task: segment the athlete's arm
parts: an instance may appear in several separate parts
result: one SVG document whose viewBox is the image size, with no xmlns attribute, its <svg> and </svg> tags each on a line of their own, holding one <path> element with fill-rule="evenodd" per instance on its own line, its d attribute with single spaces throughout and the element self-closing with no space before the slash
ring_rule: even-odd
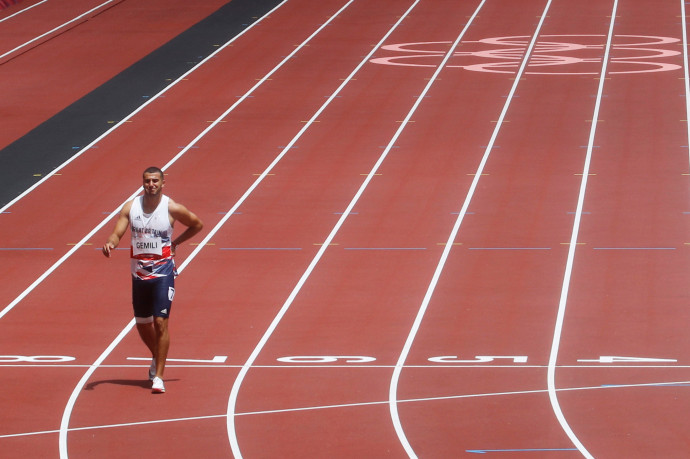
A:
<svg viewBox="0 0 690 459">
<path fill-rule="evenodd" d="M 176 246 L 189 239 L 201 231 L 203 227 L 203 223 L 194 213 L 190 211 L 183 205 L 175 202 L 171 199 L 169 199 L 169 210 L 170 216 L 175 220 L 188 227 L 187 229 L 172 241 L 173 250 L 173 254 Z"/>
<path fill-rule="evenodd" d="M 108 238 L 102 249 L 103 254 L 107 257 L 111 257 L 111 251 L 117 247 L 122 237 L 126 231 L 129 225 L 129 213 L 131 208 L 132 202 L 128 201 L 122 208 L 118 216 L 113 232 Z"/>
</svg>

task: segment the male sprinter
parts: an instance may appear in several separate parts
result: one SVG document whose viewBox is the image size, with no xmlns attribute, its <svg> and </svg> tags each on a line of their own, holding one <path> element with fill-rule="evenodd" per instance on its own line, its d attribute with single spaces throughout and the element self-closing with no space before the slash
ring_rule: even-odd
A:
<svg viewBox="0 0 690 459">
<path fill-rule="evenodd" d="M 153 358 L 149 372 L 153 393 L 165 393 L 165 388 L 162 380 L 170 341 L 168 329 L 168 320 L 174 293 L 174 279 L 177 274 L 173 260 L 176 246 L 198 233 L 203 227 L 202 221 L 184 206 L 174 201 L 162 193 L 165 182 L 163 171 L 156 167 L 148 167 L 143 174 L 143 182 L 144 194 L 126 203 L 121 210 L 113 232 L 101 249 L 106 257 L 110 257 L 112 252 L 118 245 L 128 226 L 131 230 L 131 259 L 133 308 L 137 329 L 143 341 L 151 352 Z M 176 239 L 172 239 L 173 225 L 176 220 L 188 227 Z"/>
</svg>

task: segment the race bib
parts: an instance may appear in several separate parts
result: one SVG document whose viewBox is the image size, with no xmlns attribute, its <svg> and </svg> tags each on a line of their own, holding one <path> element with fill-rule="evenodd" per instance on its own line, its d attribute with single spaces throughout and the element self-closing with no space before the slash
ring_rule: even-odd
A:
<svg viewBox="0 0 690 459">
<path fill-rule="evenodd" d="M 162 249 L 163 243 L 161 237 L 151 237 L 149 238 L 134 238 L 132 241 L 132 250 L 134 256 L 141 255 L 153 255 L 162 256 Z"/>
</svg>

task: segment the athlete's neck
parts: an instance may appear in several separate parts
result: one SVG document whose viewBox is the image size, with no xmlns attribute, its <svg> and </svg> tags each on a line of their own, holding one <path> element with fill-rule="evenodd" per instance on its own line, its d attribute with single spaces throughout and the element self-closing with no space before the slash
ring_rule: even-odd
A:
<svg viewBox="0 0 690 459">
<path fill-rule="evenodd" d="M 162 193 L 158 193 L 154 195 L 144 194 L 142 200 L 142 210 L 148 214 L 153 212 L 157 208 L 160 203 L 162 199 Z"/>
</svg>

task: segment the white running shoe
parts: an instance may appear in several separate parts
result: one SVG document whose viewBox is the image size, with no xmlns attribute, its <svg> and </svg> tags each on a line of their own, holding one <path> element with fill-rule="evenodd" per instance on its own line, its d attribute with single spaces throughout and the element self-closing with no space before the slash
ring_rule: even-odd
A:
<svg viewBox="0 0 690 459">
<path fill-rule="evenodd" d="M 165 389 L 164 384 L 162 379 L 158 377 L 154 377 L 152 381 L 152 393 L 164 393 Z"/>
<path fill-rule="evenodd" d="M 156 374 L 156 360 L 157 359 L 153 358 L 149 370 L 149 380 L 153 380 Z"/>
</svg>

